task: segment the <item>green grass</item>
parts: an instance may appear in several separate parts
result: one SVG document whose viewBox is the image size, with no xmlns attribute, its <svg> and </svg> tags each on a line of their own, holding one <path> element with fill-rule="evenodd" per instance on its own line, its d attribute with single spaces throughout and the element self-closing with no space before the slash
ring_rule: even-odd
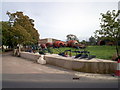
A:
<svg viewBox="0 0 120 90">
<path fill-rule="evenodd" d="M 115 46 L 88 46 L 85 50 L 89 51 L 91 55 L 96 55 L 96 58 L 103 59 L 112 59 L 112 56 L 116 54 L 116 51 Z M 63 51 L 71 49 L 73 51 L 77 50 L 74 48 L 64 47 L 66 48 L 61 47 L 63 48 L 59 48 L 57 51 L 57 49 L 52 49 L 53 53 L 58 54 L 59 53 L 58 50 L 60 51 L 63 52 Z M 72 53 L 73 56 L 77 54 L 73 53 Z M 119 45 L 119 49 L 120 51 L 120 47 Z M 79 50 L 82 51 L 82 49 Z"/>
<path fill-rule="evenodd" d="M 91 54 L 96 55 L 96 58 L 105 59 L 112 59 L 112 56 L 116 54 L 116 51 L 115 46 L 90 46 L 85 49 L 89 51 L 90 51 Z"/>
<path fill-rule="evenodd" d="M 66 50 L 70 50 L 71 49 L 73 51 L 77 50 L 75 48 L 63 47 L 62 47 L 58 49 L 56 48 L 52 49 L 52 52 L 56 54 L 60 54 L 58 53 L 63 52 Z"/>
</svg>

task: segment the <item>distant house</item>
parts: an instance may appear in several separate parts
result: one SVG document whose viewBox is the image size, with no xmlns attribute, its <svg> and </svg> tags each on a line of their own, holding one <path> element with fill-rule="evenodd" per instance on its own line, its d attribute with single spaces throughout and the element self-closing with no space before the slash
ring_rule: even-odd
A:
<svg viewBox="0 0 120 90">
<path fill-rule="evenodd" d="M 47 38 L 43 39 L 39 39 L 38 43 L 40 46 L 40 44 L 53 43 L 56 41 L 61 41 L 61 40 L 50 38 Z"/>
</svg>

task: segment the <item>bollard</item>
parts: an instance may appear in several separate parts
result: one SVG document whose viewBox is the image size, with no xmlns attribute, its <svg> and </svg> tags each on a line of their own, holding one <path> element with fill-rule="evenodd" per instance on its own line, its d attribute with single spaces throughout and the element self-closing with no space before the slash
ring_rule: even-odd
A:
<svg viewBox="0 0 120 90">
<path fill-rule="evenodd" d="M 117 69 L 115 71 L 115 76 L 120 76 L 120 59 L 118 59 L 117 64 Z"/>
</svg>

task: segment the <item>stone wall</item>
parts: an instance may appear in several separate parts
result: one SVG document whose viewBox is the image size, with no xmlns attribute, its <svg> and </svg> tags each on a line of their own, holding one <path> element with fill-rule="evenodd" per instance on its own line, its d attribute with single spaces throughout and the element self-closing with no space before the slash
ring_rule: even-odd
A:
<svg viewBox="0 0 120 90">
<path fill-rule="evenodd" d="M 41 55 L 36 53 L 34 54 L 35 53 L 24 52 L 20 52 L 20 57 L 27 59 L 36 61 L 40 56 Z"/>
<path fill-rule="evenodd" d="M 64 68 L 78 71 L 83 72 L 96 73 L 105 74 L 114 73 L 114 70 L 115 72 L 117 66 L 117 62 L 109 60 L 95 59 L 88 60 L 82 59 L 76 59 L 69 57 L 64 57 L 57 55 L 45 55 L 45 59 L 47 63 L 52 65 L 59 66 Z"/>
<path fill-rule="evenodd" d="M 44 56 L 45 61 L 46 59 L 47 64 L 49 64 L 57 66 L 64 68 L 78 71 L 83 72 L 94 73 L 107 74 L 114 73 L 117 67 L 117 63 L 118 62 L 109 60 L 95 59 L 88 60 L 82 59 L 75 59 L 71 57 L 66 57 L 60 56 L 56 54 L 48 54 Z M 26 52 L 21 52 L 20 55 L 21 57 L 27 59 L 36 61 L 40 56 L 41 55 L 37 54 Z"/>
</svg>

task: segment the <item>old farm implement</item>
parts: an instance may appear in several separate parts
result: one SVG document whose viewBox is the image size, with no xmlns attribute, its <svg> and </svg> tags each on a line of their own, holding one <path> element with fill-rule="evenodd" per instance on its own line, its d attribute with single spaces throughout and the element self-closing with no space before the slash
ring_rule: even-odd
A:
<svg viewBox="0 0 120 90">
<path fill-rule="evenodd" d="M 69 57 L 67 56 L 72 57 L 79 59 L 84 59 L 84 58 L 89 60 L 96 57 L 95 55 L 91 55 L 91 53 L 90 52 L 86 50 L 86 46 L 78 43 L 76 40 L 71 40 L 67 42 L 60 41 L 56 41 L 53 43 L 49 43 L 41 44 L 38 50 L 39 52 L 39 54 L 44 54 L 45 55 L 47 53 L 52 53 L 50 54 L 56 53 L 61 56 L 65 57 Z"/>
</svg>

